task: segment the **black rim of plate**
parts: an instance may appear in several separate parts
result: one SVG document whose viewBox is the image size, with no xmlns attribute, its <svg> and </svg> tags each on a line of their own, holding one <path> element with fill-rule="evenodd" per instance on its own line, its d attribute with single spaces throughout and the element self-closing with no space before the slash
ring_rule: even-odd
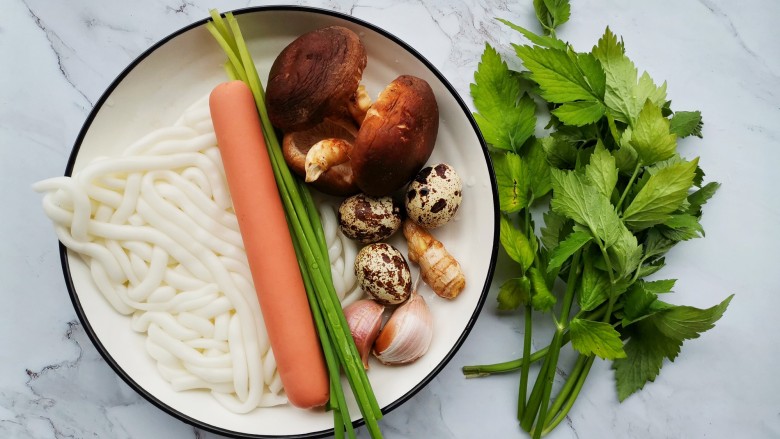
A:
<svg viewBox="0 0 780 439">
<path fill-rule="evenodd" d="M 352 16 L 325 9 L 300 6 L 261 6 L 238 9 L 231 11 L 234 15 L 279 11 L 289 11 L 333 16 L 367 28 L 378 33 L 402 47 L 425 65 L 442 83 L 457 102 L 468 119 L 479 140 L 488 169 L 494 208 L 494 235 L 490 263 L 479 301 L 466 326 L 454 345 L 440 363 L 421 381 L 405 394 L 382 409 L 383 414 L 387 414 L 407 401 L 429 383 L 449 362 L 455 355 L 467 337 L 473 327 L 486 299 L 494 273 L 497 254 L 499 215 L 497 187 L 487 146 L 469 109 L 454 88 L 438 69 L 415 49 L 394 35 L 375 25 Z M 71 276 L 67 249 L 61 242 L 59 246 L 60 258 L 67 289 L 79 319 L 90 339 L 109 366 L 135 391 L 152 404 L 170 415 L 186 423 L 210 432 L 237 438 L 319 438 L 333 434 L 333 428 L 295 435 L 260 435 L 238 432 L 214 426 L 186 415 L 162 402 L 137 383 L 122 369 L 108 352 L 93 329 L 81 305 Z M 99 99 L 89 114 L 78 135 L 66 166 L 65 176 L 71 175 L 81 145 L 94 119 L 112 92 L 134 68 L 152 53 L 176 37 L 195 28 L 205 25 L 211 18 L 205 18 L 182 28 L 168 35 L 146 50 L 130 63 L 112 82 Z M 364 425 L 365 421 L 361 418 L 353 423 L 355 427 Z"/>
</svg>

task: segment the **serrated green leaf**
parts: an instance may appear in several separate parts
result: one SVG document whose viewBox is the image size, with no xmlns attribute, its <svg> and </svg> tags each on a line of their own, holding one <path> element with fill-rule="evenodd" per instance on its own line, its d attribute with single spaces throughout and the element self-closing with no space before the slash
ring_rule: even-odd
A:
<svg viewBox="0 0 780 439">
<path fill-rule="evenodd" d="M 672 214 L 662 225 L 660 229 L 663 234 L 669 238 L 676 241 L 681 241 L 705 236 L 704 235 L 704 230 L 697 217 L 689 214 Z"/>
<path fill-rule="evenodd" d="M 529 276 L 531 281 L 532 289 L 531 304 L 535 310 L 544 312 L 550 310 L 555 304 L 557 300 L 548 287 L 544 275 L 535 267 L 531 267 L 529 270 Z"/>
<path fill-rule="evenodd" d="M 548 271 L 559 267 L 578 250 L 594 239 L 590 233 L 582 231 L 578 231 L 570 234 L 552 251 L 550 260 L 548 264 Z"/>
<path fill-rule="evenodd" d="M 698 338 L 700 334 L 714 327 L 714 323 L 721 318 L 733 297 L 733 295 L 729 295 L 723 302 L 710 308 L 705 309 L 701 309 L 689 306 L 673 306 L 653 316 L 653 322 L 662 334 L 672 339 L 681 341 L 691 339 Z"/>
<path fill-rule="evenodd" d="M 576 53 L 576 61 L 586 80 L 591 91 L 603 102 L 606 88 L 606 74 L 599 60 L 593 55 L 589 53 Z"/>
<path fill-rule="evenodd" d="M 662 223 L 668 220 L 672 212 L 678 210 L 687 197 L 688 191 L 692 185 L 695 170 L 699 159 L 695 159 L 689 162 L 682 162 L 661 169 L 650 177 L 625 210 L 623 214 L 623 220 L 634 230 L 641 230 L 656 224 Z"/>
<path fill-rule="evenodd" d="M 591 53 L 603 63 L 623 57 L 625 52 L 623 41 L 618 41 L 617 36 L 607 27 L 602 37 L 598 40 L 597 45 L 593 47 Z"/>
<path fill-rule="evenodd" d="M 679 352 L 680 344 L 659 334 L 652 324 L 645 319 L 629 326 L 631 337 L 623 347 L 627 357 L 613 361 L 612 367 L 615 371 L 616 385 L 619 401 L 623 401 L 634 392 L 643 388 L 646 382 L 654 381 L 660 371 L 665 357 L 675 357 Z"/>
<path fill-rule="evenodd" d="M 548 32 L 568 21 L 570 14 L 570 6 L 568 0 L 533 0 L 534 8 L 538 19 L 540 23 Z"/>
<path fill-rule="evenodd" d="M 531 72 L 530 76 L 533 81 L 540 85 L 540 96 L 549 102 L 562 103 L 580 100 L 598 100 L 599 97 L 591 88 L 575 60 L 570 57 L 566 51 L 535 46 L 514 46 L 518 57 L 522 60 L 525 67 Z"/>
<path fill-rule="evenodd" d="M 647 281 L 641 281 L 644 289 L 652 293 L 657 294 L 669 293 L 674 287 L 676 280 L 674 279 L 663 279 L 665 280 Z"/>
<path fill-rule="evenodd" d="M 568 217 L 581 224 L 588 226 L 592 232 L 604 245 L 608 247 L 615 243 L 621 234 L 621 229 L 625 228 L 610 202 L 594 185 L 590 184 L 584 176 L 574 171 L 563 171 L 552 168 L 553 194 L 551 206 L 553 210 Z"/>
<path fill-rule="evenodd" d="M 571 339 L 572 347 L 584 355 L 596 355 L 603 359 L 613 360 L 619 358 L 624 358 L 626 354 L 623 349 L 623 344 L 617 331 L 608 323 L 575 318 L 570 323 L 569 327 Z"/>
<path fill-rule="evenodd" d="M 501 210 L 508 213 L 512 213 L 517 212 L 527 206 L 528 202 L 529 183 L 527 173 L 522 164 L 522 161 L 519 155 L 512 153 L 505 153 L 497 152 L 491 154 L 493 167 L 496 178 L 499 200 L 499 205 Z"/>
<path fill-rule="evenodd" d="M 646 232 L 646 236 L 643 242 L 643 257 L 649 260 L 655 258 L 664 254 L 674 246 L 676 243 L 663 236 L 657 229 L 651 228 Z"/>
<path fill-rule="evenodd" d="M 626 327 L 648 316 L 651 312 L 650 307 L 657 299 L 657 295 L 645 288 L 643 282 L 639 281 L 632 286 L 626 293 L 624 299 L 622 326 Z"/>
<path fill-rule="evenodd" d="M 664 358 L 673 361 L 679 353 L 684 340 L 696 338 L 703 332 L 712 328 L 717 320 L 721 318 L 733 297 L 733 294 L 719 304 L 707 309 L 702 309 L 686 306 L 675 306 L 666 304 L 650 316 L 626 328 L 629 339 L 625 346 L 626 358 L 613 361 L 619 400 L 623 401 L 634 392 L 641 389 L 649 381 L 654 381 L 662 366 Z"/>
<path fill-rule="evenodd" d="M 562 139 L 551 137 L 544 137 L 539 140 L 546 154 L 546 158 L 549 164 L 554 167 L 560 169 L 573 169 L 577 159 L 577 150 L 573 143 Z"/>
<path fill-rule="evenodd" d="M 517 151 L 534 132 L 536 123 L 535 111 L 537 106 L 528 95 L 522 93 L 518 78 L 514 76 L 495 49 L 487 43 L 474 77 L 475 81 L 469 88 L 477 111 L 474 116 L 486 141 L 495 148 L 510 151 Z"/>
<path fill-rule="evenodd" d="M 555 37 L 544 35 L 539 35 L 513 23 L 507 20 L 498 18 L 498 21 L 517 31 L 533 43 L 540 46 L 563 50 L 566 50 L 567 46 L 565 42 Z"/>
<path fill-rule="evenodd" d="M 697 137 L 702 138 L 702 131 L 703 125 L 701 112 L 697 111 L 679 111 L 674 113 L 670 121 L 670 132 L 681 138 L 687 137 L 692 135 Z"/>
<path fill-rule="evenodd" d="M 614 151 L 615 163 L 620 172 L 629 175 L 633 173 L 638 161 L 638 155 L 635 149 L 629 143 L 622 143 L 618 149 Z"/>
<path fill-rule="evenodd" d="M 531 287 L 530 280 L 525 276 L 521 278 L 512 278 L 507 280 L 500 286 L 497 298 L 499 310 L 513 310 L 526 303 L 530 300 L 531 292 Z"/>
<path fill-rule="evenodd" d="M 582 126 L 593 123 L 599 120 L 603 117 L 606 108 L 598 101 L 577 101 L 563 104 L 551 112 L 564 124 L 575 126 Z"/>
<path fill-rule="evenodd" d="M 638 72 L 633 62 L 625 56 L 623 43 L 607 28 L 604 34 L 593 49 L 592 54 L 601 62 L 606 78 L 604 101 L 611 115 L 618 121 L 632 125 L 636 119 L 645 103 L 648 99 L 660 108 L 666 103 L 666 84 L 657 87 L 647 73 L 638 78 Z"/>
<path fill-rule="evenodd" d="M 673 157 L 676 151 L 676 136 L 669 131 L 669 121 L 661 115 L 661 109 L 649 100 L 646 101 L 639 114 L 631 134 L 630 144 L 636 150 L 639 159 L 645 165 L 650 165 L 663 160 Z"/>
<path fill-rule="evenodd" d="M 591 311 L 609 299 L 610 281 L 608 275 L 603 271 L 595 267 L 595 262 L 593 257 L 587 257 L 583 259 L 583 269 L 580 283 L 578 286 L 578 292 L 577 296 L 580 307 L 583 311 Z"/>
<path fill-rule="evenodd" d="M 642 246 L 638 244 L 637 237 L 624 226 L 621 227 L 619 236 L 612 246 L 606 249 L 612 261 L 613 269 L 619 278 L 623 278 L 629 276 L 639 266 L 643 252 Z"/>
<path fill-rule="evenodd" d="M 528 187 L 534 200 L 541 198 L 548 193 L 552 189 L 552 185 L 550 173 L 550 166 L 546 157 L 546 153 L 542 144 L 539 140 L 535 139 L 520 151 L 520 155 L 527 177 Z M 532 200 L 528 200 L 526 206 L 530 205 Z"/>
<path fill-rule="evenodd" d="M 697 217 L 701 216 L 702 212 L 701 208 L 716 192 L 719 188 L 720 184 L 716 182 L 710 182 L 688 196 L 687 198 L 689 205 L 687 211 L 688 213 Z"/>
<path fill-rule="evenodd" d="M 617 182 L 618 178 L 618 170 L 615 158 L 604 148 L 603 144 L 599 142 L 590 158 L 590 162 L 585 168 L 585 173 L 588 178 L 606 198 L 610 198 Z"/>
<path fill-rule="evenodd" d="M 543 213 L 544 225 L 541 229 L 542 239 L 542 243 L 547 250 L 551 250 L 558 246 L 559 241 L 569 234 L 571 230 L 571 221 L 562 215 L 549 210 Z"/>
<path fill-rule="evenodd" d="M 507 255 L 521 266 L 521 272 L 524 272 L 530 268 L 534 259 L 534 253 L 528 239 L 523 232 L 516 228 L 507 215 L 502 214 L 500 220 L 500 241 Z"/>
</svg>

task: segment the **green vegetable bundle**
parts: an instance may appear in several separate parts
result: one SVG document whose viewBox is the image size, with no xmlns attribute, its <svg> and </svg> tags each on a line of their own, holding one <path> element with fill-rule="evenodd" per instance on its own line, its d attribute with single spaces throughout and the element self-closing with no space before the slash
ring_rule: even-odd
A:
<svg viewBox="0 0 780 439">
<path fill-rule="evenodd" d="M 712 327 L 725 311 L 732 297 L 709 309 L 673 305 L 661 299 L 674 288 L 674 279 L 647 280 L 665 266 L 664 255 L 679 242 L 703 236 L 702 207 L 720 186 L 714 182 L 706 183 L 697 159 L 684 159 L 677 151 L 677 139 L 702 135 L 702 120 L 699 111 L 672 111 L 665 84 L 658 85 L 626 56 L 623 43 L 608 29 L 590 52 L 579 52 L 556 36 L 555 29 L 569 19 L 570 8 L 567 0 L 534 0 L 534 8 L 544 33 L 537 34 L 502 19 L 503 23 L 521 33 L 532 44 L 512 46 L 526 71 L 511 71 L 494 48 L 487 44 L 471 86 L 477 121 L 491 149 L 502 213 L 499 239 L 508 256 L 517 263 L 516 275 L 500 286 L 497 305 L 500 310 L 523 309 L 525 328 L 523 358 L 505 363 L 462 368 L 467 377 L 520 370 L 518 417 L 521 427 L 537 438 L 555 428 L 572 408 L 596 357 L 612 361 L 620 402 L 657 377 L 665 359 L 675 360 L 684 340 L 695 338 Z M 550 313 L 556 330 L 548 347 L 531 354 L 533 312 Z M 560 351 L 569 342 L 578 355 L 563 386 L 553 395 L 553 384 Z M 537 101 L 543 101 L 549 111 L 548 136 L 536 138 Z M 529 394 L 530 364 L 542 360 L 541 369 Z M 532 212 L 542 211 L 543 224 L 538 237 Z"/>
</svg>

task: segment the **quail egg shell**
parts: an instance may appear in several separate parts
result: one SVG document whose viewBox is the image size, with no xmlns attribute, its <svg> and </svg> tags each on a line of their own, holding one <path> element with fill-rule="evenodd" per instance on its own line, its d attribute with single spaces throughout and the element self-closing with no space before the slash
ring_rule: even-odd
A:
<svg viewBox="0 0 780 439">
<path fill-rule="evenodd" d="M 355 272 L 359 285 L 371 298 L 384 305 L 394 305 L 402 303 L 410 297 L 412 288 L 412 281 L 409 267 L 402 253 L 394 247 L 386 243 L 373 243 L 362 248 L 358 253 L 355 260 Z"/>
<path fill-rule="evenodd" d="M 345 236 L 365 244 L 381 241 L 390 237 L 401 227 L 401 205 L 391 197 L 374 197 L 363 194 L 357 194 L 346 199 L 342 202 L 338 210 L 339 228 Z"/>
<path fill-rule="evenodd" d="M 405 207 L 408 217 L 421 226 L 430 229 L 442 226 L 451 220 L 457 211 L 462 201 L 462 182 L 458 174 L 450 165 L 442 163 L 436 165 L 423 168 L 409 185 L 405 199 Z"/>
</svg>

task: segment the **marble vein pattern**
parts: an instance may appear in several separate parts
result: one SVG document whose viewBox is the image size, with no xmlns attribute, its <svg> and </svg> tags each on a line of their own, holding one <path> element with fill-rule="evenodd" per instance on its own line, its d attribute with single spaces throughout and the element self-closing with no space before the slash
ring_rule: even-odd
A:
<svg viewBox="0 0 780 439">
<path fill-rule="evenodd" d="M 559 34 L 582 51 L 593 45 L 607 26 L 625 39 L 629 57 L 658 80 L 667 80 L 675 109 L 701 109 L 705 119 L 704 141 L 693 139 L 680 143 L 684 156 L 701 156 L 701 166 L 724 187 L 705 209 L 706 238 L 682 245 L 668 256 L 665 277 L 677 278 L 677 300 L 704 308 L 732 293 L 737 293 L 730 310 L 716 328 L 686 345 L 676 363 L 665 362 L 660 378 L 621 404 L 617 401 L 610 364 L 597 360 L 573 412 L 549 438 L 780 438 L 780 379 L 775 371 L 780 355 L 776 310 L 780 308 L 780 282 L 775 274 L 780 233 L 780 175 L 774 168 L 780 164 L 780 1 L 731 2 L 720 0 L 635 2 L 583 0 L 572 3 L 572 20 Z M 0 25 L 0 188 L 0 243 L 0 438 L 219 438 L 184 423 L 155 408 L 126 385 L 101 358 L 76 317 L 62 278 L 55 234 L 40 208 L 40 197 L 29 189 L 33 182 L 62 173 L 81 124 L 106 87 L 138 55 L 174 30 L 207 17 L 209 7 L 224 10 L 281 2 L 176 0 L 98 1 L 4 0 Z M 498 284 L 512 275 L 513 266 L 501 254 L 486 305 L 468 340 L 447 367 L 411 400 L 386 416 L 381 425 L 387 438 L 523 438 L 515 420 L 517 376 L 511 375 L 465 380 L 459 371 L 462 365 L 503 361 L 520 356 L 523 320 L 494 310 Z M 512 68 L 519 68 L 510 44 L 523 42 L 520 36 L 493 19 L 499 17 L 533 28 L 532 1 L 485 0 L 308 0 L 289 3 L 335 10 L 377 24 L 411 44 L 441 70 L 470 106 L 469 85 L 486 42 L 497 48 Z M 535 347 L 543 347 L 550 327 L 540 318 Z M 560 369 L 555 381 L 560 385 L 566 373 Z M 369 437 L 362 428 L 358 437 Z"/>
</svg>

